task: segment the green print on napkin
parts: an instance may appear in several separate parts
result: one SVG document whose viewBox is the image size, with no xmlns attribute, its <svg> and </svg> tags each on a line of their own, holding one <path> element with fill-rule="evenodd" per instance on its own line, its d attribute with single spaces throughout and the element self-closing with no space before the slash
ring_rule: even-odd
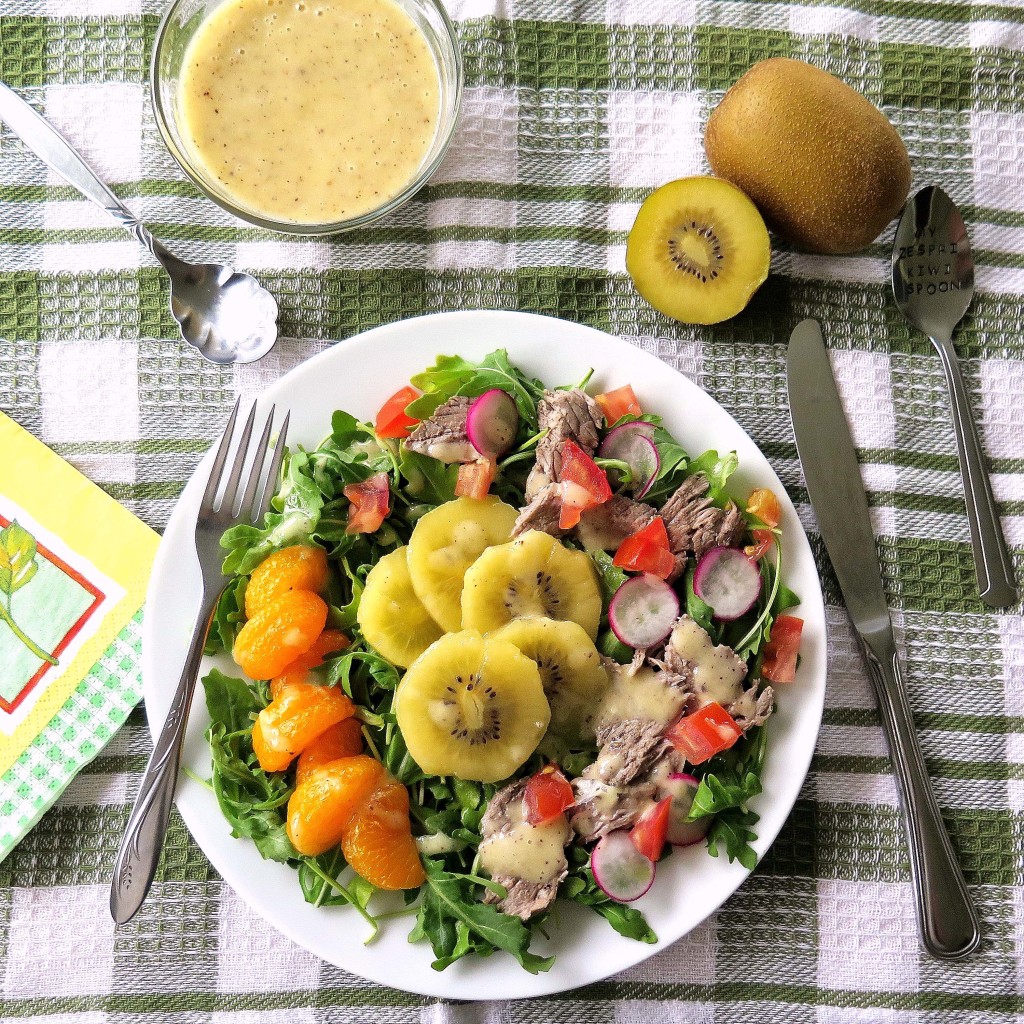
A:
<svg viewBox="0 0 1024 1024">
<path fill-rule="evenodd" d="M 59 660 L 40 648 L 18 625 L 12 616 L 12 595 L 31 581 L 38 571 L 36 539 L 14 520 L 10 525 L 0 531 L 0 591 L 6 603 L 0 603 L 0 618 L 31 653 L 53 665 L 57 665 Z"/>
<path fill-rule="evenodd" d="M 11 706 L 44 665 L 56 666 L 60 662 L 53 653 L 96 600 L 95 594 L 39 552 L 35 538 L 15 520 L 0 531 L 0 706 Z"/>
</svg>

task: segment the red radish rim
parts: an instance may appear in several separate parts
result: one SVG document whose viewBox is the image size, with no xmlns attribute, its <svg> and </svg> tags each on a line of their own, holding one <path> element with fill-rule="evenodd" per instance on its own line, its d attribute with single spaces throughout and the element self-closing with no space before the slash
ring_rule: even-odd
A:
<svg viewBox="0 0 1024 1024">
<path fill-rule="evenodd" d="M 624 644 L 636 650 L 649 648 L 658 643 L 670 634 L 674 624 L 679 617 L 681 609 L 679 597 L 668 583 L 651 574 L 645 573 L 626 580 L 613 595 L 608 609 L 609 625 L 614 635 Z M 642 643 L 636 643 L 627 638 L 629 629 L 623 629 L 617 619 L 624 616 L 620 607 L 624 601 L 643 599 L 633 595 L 632 591 L 639 591 L 642 587 L 652 593 L 656 592 L 671 600 L 672 613 L 663 632 Z"/>
<path fill-rule="evenodd" d="M 725 622 L 734 621 L 748 612 L 754 605 L 760 596 L 763 586 L 763 578 L 758 568 L 740 549 L 723 546 L 718 546 L 708 550 L 698 562 L 694 573 L 693 584 L 695 594 L 713 609 L 713 618 Z M 737 583 L 735 587 L 748 586 L 752 595 L 744 606 L 726 604 L 723 613 L 721 597 L 716 604 L 706 589 L 709 575 L 714 574 L 720 563 L 732 562 L 736 568 L 744 567 L 740 570 L 746 579 Z"/>
<path fill-rule="evenodd" d="M 637 850 L 627 830 L 618 830 L 606 834 L 600 839 L 591 854 L 591 868 L 596 884 L 609 898 L 618 903 L 631 903 L 643 896 L 652 887 L 656 873 L 656 865 Z M 643 880 L 635 887 L 639 889 L 634 895 L 632 888 L 628 889 L 629 896 L 616 895 L 615 886 L 607 884 L 607 877 L 602 882 L 602 876 L 606 874 L 601 867 L 601 862 L 607 858 L 617 856 L 624 860 L 628 857 L 638 868 L 649 867 L 649 874 L 644 885 Z M 621 850 L 612 849 L 613 844 L 621 846 Z"/>
<path fill-rule="evenodd" d="M 519 413 L 514 400 L 508 393 L 499 388 L 492 388 L 472 401 L 467 412 L 466 427 L 467 437 L 474 449 L 485 458 L 496 459 L 506 452 L 514 443 L 519 423 Z M 497 446 L 489 445 L 484 435 L 487 431 L 481 429 L 480 419 L 486 417 L 489 423 L 499 422 L 510 428 L 508 440 Z M 510 414 L 506 420 L 502 420 L 500 409 Z M 495 407 L 485 409 L 485 405 Z"/>
</svg>

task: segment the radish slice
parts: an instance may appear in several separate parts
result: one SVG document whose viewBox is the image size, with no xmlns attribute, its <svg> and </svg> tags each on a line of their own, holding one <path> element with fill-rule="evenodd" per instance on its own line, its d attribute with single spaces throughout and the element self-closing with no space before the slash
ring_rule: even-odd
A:
<svg viewBox="0 0 1024 1024">
<path fill-rule="evenodd" d="M 623 903 L 632 902 L 644 895 L 652 885 L 655 875 L 655 864 L 638 851 L 626 830 L 619 830 L 607 834 L 596 844 L 591 857 L 591 867 L 596 883 L 603 892 L 613 900 Z"/>
<path fill-rule="evenodd" d="M 510 448 L 514 442 L 519 424 L 519 415 L 515 402 L 508 393 L 500 389 L 491 389 L 474 400 L 468 410 L 466 428 L 468 438 L 473 447 L 485 458 L 498 458 Z"/>
<path fill-rule="evenodd" d="M 762 578 L 757 566 L 739 549 L 719 546 L 711 549 L 700 559 L 695 572 L 693 584 L 696 595 L 713 609 L 713 617 L 723 621 L 731 621 L 739 618 L 753 606 L 761 592 Z"/>
<path fill-rule="evenodd" d="M 693 822 L 686 821 L 691 809 L 694 797 L 699 786 L 699 780 L 693 775 L 681 773 L 673 773 L 658 783 L 658 795 L 671 797 L 668 829 L 666 837 L 669 843 L 675 846 L 689 846 L 704 839 L 709 829 L 712 819 L 710 815 Z"/>
<path fill-rule="evenodd" d="M 613 459 L 627 463 L 632 471 L 631 491 L 637 499 L 643 497 L 651 488 L 660 468 L 660 456 L 653 440 L 654 425 L 643 421 L 637 421 L 624 424 L 611 430 L 601 443 L 597 455 L 602 458 Z"/>
<path fill-rule="evenodd" d="M 636 649 L 648 649 L 663 640 L 670 632 L 680 613 L 679 599 L 670 585 L 663 580 L 647 573 L 626 580 L 616 591 L 609 605 L 609 624 L 616 637 L 623 643 Z"/>
</svg>

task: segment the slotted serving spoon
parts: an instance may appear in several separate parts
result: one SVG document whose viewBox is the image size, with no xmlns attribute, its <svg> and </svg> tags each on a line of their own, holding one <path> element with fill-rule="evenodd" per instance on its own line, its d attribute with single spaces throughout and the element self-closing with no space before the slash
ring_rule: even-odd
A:
<svg viewBox="0 0 1024 1024">
<path fill-rule="evenodd" d="M 964 220 L 948 195 L 935 185 L 921 189 L 906 205 L 897 229 L 892 257 L 892 285 L 896 303 L 910 323 L 929 337 L 940 357 L 949 393 L 969 525 L 981 599 L 993 607 L 1004 607 L 1017 602 L 1014 575 L 986 467 L 985 461 L 951 336 L 971 303 L 974 287 L 974 265 Z"/>
<path fill-rule="evenodd" d="M 173 255 L 109 189 L 63 136 L 14 91 L 0 82 L 0 117 L 44 163 L 113 217 L 159 260 L 171 279 L 170 308 L 184 339 L 212 362 L 222 364 L 254 362 L 267 354 L 276 343 L 278 307 L 275 298 L 251 276 L 218 264 L 192 264 Z"/>
</svg>

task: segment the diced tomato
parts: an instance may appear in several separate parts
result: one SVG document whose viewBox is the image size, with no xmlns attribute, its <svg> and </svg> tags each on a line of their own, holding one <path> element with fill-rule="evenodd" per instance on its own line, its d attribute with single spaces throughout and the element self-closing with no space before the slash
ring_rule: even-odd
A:
<svg viewBox="0 0 1024 1024">
<path fill-rule="evenodd" d="M 559 517 L 559 527 L 564 530 L 574 527 L 579 523 L 582 512 L 606 502 L 613 494 L 606 474 L 574 441 L 566 440 L 561 447 L 562 463 L 560 477 L 562 504 Z"/>
<path fill-rule="evenodd" d="M 729 713 L 718 703 L 710 702 L 691 714 L 679 719 L 666 731 L 665 736 L 690 764 L 694 765 L 702 763 L 714 755 L 732 746 L 742 735 L 742 730 Z"/>
<path fill-rule="evenodd" d="M 746 511 L 769 527 L 777 527 L 781 517 L 781 509 L 779 501 L 775 494 L 768 488 L 760 488 L 753 491 L 748 499 Z"/>
<path fill-rule="evenodd" d="M 662 579 L 667 579 L 675 568 L 676 561 L 671 551 L 666 528 L 662 517 L 656 517 L 647 526 L 625 538 L 619 547 L 612 562 L 615 566 L 631 571 L 650 573 Z"/>
<path fill-rule="evenodd" d="M 406 407 L 419 396 L 420 392 L 408 384 L 399 390 L 387 400 L 378 412 L 375 423 L 375 433 L 382 438 L 404 438 L 420 421 L 407 415 Z"/>
<path fill-rule="evenodd" d="M 771 530 L 755 529 L 752 533 L 755 543 L 744 548 L 745 554 L 753 561 L 757 561 L 764 557 L 771 549 L 774 543 L 774 535 Z"/>
<path fill-rule="evenodd" d="M 775 683 L 787 683 L 795 680 L 798 656 L 804 622 L 800 617 L 784 615 L 774 620 L 769 640 L 762 650 L 761 674 L 763 678 Z"/>
<path fill-rule="evenodd" d="M 537 825 L 553 819 L 573 805 L 575 798 L 570 784 L 557 765 L 548 764 L 528 780 L 524 793 L 525 817 L 527 822 L 532 825 Z"/>
<path fill-rule="evenodd" d="M 348 534 L 361 533 L 372 533 L 379 529 L 389 511 L 390 494 L 388 473 L 381 472 L 361 483 L 346 485 L 342 491 L 351 503 L 346 530 Z"/>
<path fill-rule="evenodd" d="M 666 839 L 672 800 L 670 796 L 663 799 L 643 813 L 631 830 L 630 837 L 634 845 L 639 852 L 653 862 L 657 862 L 660 858 Z"/>
<path fill-rule="evenodd" d="M 473 462 L 460 465 L 458 472 L 455 493 L 458 496 L 471 498 L 479 500 L 486 497 L 496 474 L 496 462 L 491 459 L 479 459 Z"/>
<path fill-rule="evenodd" d="M 595 400 L 603 413 L 607 424 L 610 426 L 626 415 L 642 416 L 642 410 L 631 385 L 626 385 L 610 392 L 596 396 Z"/>
</svg>

